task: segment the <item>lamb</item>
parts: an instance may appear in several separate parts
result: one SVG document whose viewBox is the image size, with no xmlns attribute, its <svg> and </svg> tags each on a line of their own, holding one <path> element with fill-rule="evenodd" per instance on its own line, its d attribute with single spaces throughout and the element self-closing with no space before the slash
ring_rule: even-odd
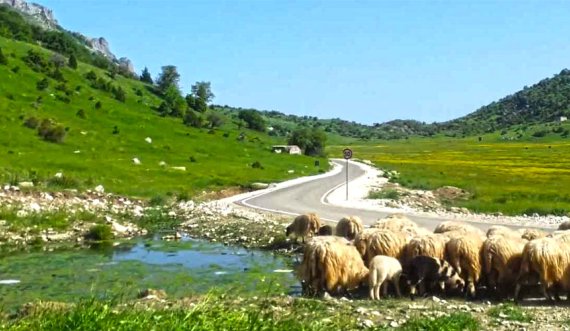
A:
<svg viewBox="0 0 570 331">
<path fill-rule="evenodd" d="M 383 219 L 378 220 L 373 226 L 374 228 L 391 230 L 394 231 L 401 231 L 408 228 L 416 228 L 419 226 L 403 214 L 392 214 Z"/>
<path fill-rule="evenodd" d="M 402 267 L 399 261 L 393 257 L 378 255 L 371 260 L 369 268 L 369 295 L 372 300 L 380 300 L 380 288 L 383 287 L 383 295 L 387 297 L 388 286 L 388 282 L 392 282 L 395 288 L 397 297 L 401 296 L 399 285 L 400 277 L 402 273 Z"/>
<path fill-rule="evenodd" d="M 401 259 L 405 247 L 408 241 L 408 237 L 405 233 L 395 232 L 387 230 L 368 229 L 372 231 L 364 231 L 357 235 L 354 242 L 357 249 L 368 266 L 374 256 L 379 255 L 384 255 L 393 257 L 399 259 Z"/>
<path fill-rule="evenodd" d="M 471 234 L 450 239 L 446 246 L 446 255 L 449 262 L 466 282 L 466 293 L 475 298 L 475 288 L 479 281 L 482 275 L 481 260 L 481 252 L 483 244 L 482 238 L 476 234 Z"/>
<path fill-rule="evenodd" d="M 358 287 L 360 283 L 366 280 L 368 276 L 368 271 L 360 255 L 353 244 L 344 238 L 335 236 L 323 236 L 314 238 L 304 246 L 303 260 L 298 271 L 298 275 L 304 287 L 304 293 L 313 294 L 319 294 L 323 291 L 332 292 L 347 291 Z"/>
<path fill-rule="evenodd" d="M 512 287 L 516 282 L 520 267 L 522 255 L 526 240 L 515 236 L 504 236 L 496 235 L 485 240 L 482 250 L 483 269 L 486 275 L 487 283 L 490 290 L 496 290 L 497 296 L 505 296 L 508 289 L 512 289 Z"/>
<path fill-rule="evenodd" d="M 360 218 L 356 216 L 351 216 L 343 218 L 337 223 L 336 228 L 336 235 L 347 238 L 349 240 L 353 240 L 357 234 L 361 232 L 363 228 L 362 222 Z"/>
<path fill-rule="evenodd" d="M 333 228 L 329 225 L 324 225 L 319 228 L 317 236 L 329 236 L 333 235 Z"/>
<path fill-rule="evenodd" d="M 452 221 L 444 221 L 435 228 L 434 233 L 445 233 L 449 232 L 468 233 L 476 234 L 482 237 L 486 236 L 481 230 L 471 225 L 460 222 Z"/>
<path fill-rule="evenodd" d="M 451 285 L 451 288 L 463 288 L 464 282 L 459 276 L 456 270 L 446 261 L 442 259 L 437 259 L 432 257 L 419 255 L 413 258 L 405 267 L 403 275 L 406 277 L 408 286 L 410 286 L 410 296 L 413 301 L 416 294 L 421 295 L 425 293 L 426 287 L 431 290 L 437 282 L 441 291 L 445 291 L 446 283 Z"/>
<path fill-rule="evenodd" d="M 314 213 L 310 213 L 308 214 L 300 215 L 295 218 L 291 225 L 286 228 L 286 236 L 289 237 L 292 233 L 297 240 L 300 236 L 302 239 L 303 244 L 306 237 L 315 236 L 313 235 L 317 234 L 321 226 L 321 222 L 318 216 Z"/>
<path fill-rule="evenodd" d="M 423 236 L 419 236 L 412 238 L 406 246 L 404 254 L 404 261 L 411 261 L 414 257 L 422 255 L 432 257 L 438 259 L 444 259 L 445 257 L 446 245 L 450 238 L 442 234 L 435 234 L 431 233 Z"/>
<path fill-rule="evenodd" d="M 515 300 L 520 300 L 520 290 L 522 285 L 528 285 L 533 278 L 538 278 L 542 286 L 542 290 L 544 295 L 547 300 L 553 300 L 552 292 L 557 300 L 559 299 L 557 289 L 562 286 L 568 288 L 567 276 L 567 270 L 570 261 L 569 246 L 566 242 L 553 238 L 546 237 L 533 240 L 527 243 L 523 250 L 521 264 L 515 291 Z"/>
</svg>

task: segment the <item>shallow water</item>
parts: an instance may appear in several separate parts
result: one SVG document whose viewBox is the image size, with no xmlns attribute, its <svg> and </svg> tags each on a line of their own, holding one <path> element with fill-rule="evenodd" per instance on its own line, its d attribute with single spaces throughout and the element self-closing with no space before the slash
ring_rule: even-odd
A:
<svg viewBox="0 0 570 331">
<path fill-rule="evenodd" d="M 146 241 L 141 240 L 125 243 L 115 247 L 105 247 L 101 249 L 89 249 L 11 254 L 0 257 L 0 308 L 11 310 L 23 303 L 36 300 L 73 301 L 84 298 L 135 298 L 138 291 L 147 288 L 164 289 L 170 297 L 180 297 L 206 293 L 213 288 L 242 295 L 257 295 L 269 292 L 273 293 L 293 293 L 298 291 L 298 285 L 291 271 L 292 267 L 290 260 L 272 253 L 226 246 L 186 238 L 178 242 L 167 242 L 158 240 Z"/>
</svg>

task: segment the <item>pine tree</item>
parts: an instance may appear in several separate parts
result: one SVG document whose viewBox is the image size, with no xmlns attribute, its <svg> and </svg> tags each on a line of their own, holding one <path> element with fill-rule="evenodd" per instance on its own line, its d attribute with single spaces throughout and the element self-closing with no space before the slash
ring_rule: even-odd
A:
<svg viewBox="0 0 570 331">
<path fill-rule="evenodd" d="M 146 66 L 143 70 L 141 75 L 140 78 L 141 81 L 144 82 L 151 84 L 153 84 L 153 81 L 149 71 L 147 67 Z"/>
<path fill-rule="evenodd" d="M 0 48 L 0 64 L 3 65 L 7 65 L 8 63 L 8 61 L 4 54 L 3 55 L 2 48 Z"/>
<path fill-rule="evenodd" d="M 71 54 L 69 58 L 68 64 L 70 68 L 75 69 L 77 68 L 78 64 L 77 65 L 77 60 L 74 54 Z"/>
</svg>

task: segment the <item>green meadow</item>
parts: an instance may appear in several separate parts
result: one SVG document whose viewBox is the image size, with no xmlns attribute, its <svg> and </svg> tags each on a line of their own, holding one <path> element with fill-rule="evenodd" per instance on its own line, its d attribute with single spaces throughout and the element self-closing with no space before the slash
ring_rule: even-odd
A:
<svg viewBox="0 0 570 331">
<path fill-rule="evenodd" d="M 314 174 L 327 169 L 327 161 L 320 159 L 321 168 L 315 167 L 315 158 L 273 154 L 270 145 L 285 143 L 283 139 L 268 136 L 264 133 L 241 129 L 227 117 L 221 127 L 211 130 L 207 128 L 198 129 L 185 126 L 180 118 L 161 117 L 155 109 L 162 102 L 149 86 L 139 81 L 117 75 L 113 78 L 105 71 L 83 63 L 75 70 L 65 66 L 61 71 L 66 81 L 63 88 L 59 82 L 31 69 L 22 59 L 30 49 L 38 50 L 48 62 L 53 54 L 42 48 L 0 37 L 0 45 L 9 62 L 0 68 L 0 183 L 15 183 L 31 180 L 47 189 L 80 188 L 91 188 L 101 184 L 107 191 L 139 197 L 148 197 L 170 193 L 188 195 L 200 194 L 203 190 L 214 190 L 234 186 L 247 186 L 254 182 L 272 182 L 300 176 Z M 66 138 L 60 143 L 47 142 L 38 136 L 37 130 L 23 125 L 31 116 L 39 120 L 49 119 L 66 127 Z M 125 103 L 115 100 L 112 93 L 93 88 L 84 76 L 91 71 L 127 92 Z M 43 91 L 35 85 L 44 78 L 48 79 L 48 87 Z M 65 178 L 55 180 L 53 176 L 60 171 Z M 132 158 L 140 159 L 141 164 L 135 165 Z M 186 167 L 185 172 L 172 167 Z M 151 137 L 152 144 L 144 140 Z M 241 133 L 246 135 L 239 139 Z"/>
<path fill-rule="evenodd" d="M 511 215 L 524 214 L 547 214 L 562 215 L 570 212 L 570 142 L 560 139 L 539 139 L 523 141 L 502 141 L 494 136 L 484 136 L 481 142 L 477 137 L 463 138 L 454 138 L 444 137 L 359 143 L 353 143 L 352 147 L 355 157 L 370 160 L 383 169 L 396 170 L 401 174 L 392 180 L 410 188 L 433 189 L 448 185 L 463 188 L 471 193 L 471 197 L 465 201 L 455 201 L 454 205 L 464 207 L 477 212 L 500 212 Z M 335 150 L 341 147 L 330 147 Z"/>
</svg>

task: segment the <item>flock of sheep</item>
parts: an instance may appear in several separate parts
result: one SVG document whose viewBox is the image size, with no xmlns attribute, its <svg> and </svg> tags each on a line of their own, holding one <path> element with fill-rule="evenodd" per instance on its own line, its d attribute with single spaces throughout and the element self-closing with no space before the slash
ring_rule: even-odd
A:
<svg viewBox="0 0 570 331">
<path fill-rule="evenodd" d="M 301 282 L 304 294 L 344 293 L 368 285 L 370 299 L 377 299 L 388 294 L 388 287 L 391 282 L 397 296 L 401 295 L 402 289 L 412 297 L 437 292 L 445 294 L 462 293 L 472 298 L 479 296 L 481 290 L 495 294 L 496 299 L 514 297 L 515 301 L 521 299 L 521 288 L 539 285 L 547 300 L 560 299 L 559 295 L 570 293 L 570 230 L 570 222 L 561 224 L 558 230 L 549 234 L 537 229 L 512 230 L 498 225 L 490 227 L 486 234 L 479 229 L 461 222 L 447 221 L 440 223 L 433 232 L 420 227 L 404 215 L 396 214 L 380 220 L 369 228 L 364 228 L 361 220 L 354 216 L 344 218 L 338 222 L 335 229 L 328 225 L 323 225 L 315 213 L 297 216 L 285 232 L 287 236 L 293 235 L 303 240 L 303 259 L 297 271 L 297 275 Z"/>
</svg>

